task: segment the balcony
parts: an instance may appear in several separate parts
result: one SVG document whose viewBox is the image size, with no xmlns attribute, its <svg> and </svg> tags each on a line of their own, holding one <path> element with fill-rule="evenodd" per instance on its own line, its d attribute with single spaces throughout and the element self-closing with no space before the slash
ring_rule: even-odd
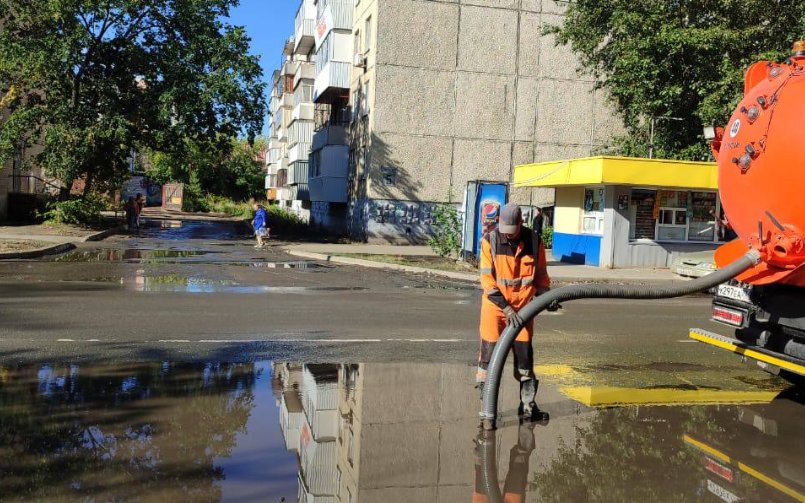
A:
<svg viewBox="0 0 805 503">
<path fill-rule="evenodd" d="M 288 185 L 294 185 L 302 183 L 308 183 L 309 177 L 308 161 L 299 161 L 290 163 L 288 171 Z"/>
<path fill-rule="evenodd" d="M 301 62 L 294 76 L 293 84 L 295 91 L 302 80 L 314 80 L 316 77 L 316 67 L 315 63 L 309 62 Z"/>
<path fill-rule="evenodd" d="M 352 30 L 353 20 L 354 0 L 321 0 L 318 2 L 317 19 L 317 25 L 316 29 L 319 33 L 319 37 L 324 38 L 332 30 Z"/>
<path fill-rule="evenodd" d="M 294 108 L 292 114 L 292 120 L 296 121 L 297 120 L 310 121 L 314 121 L 314 105 L 311 103 L 298 103 Z"/>
<path fill-rule="evenodd" d="M 310 200 L 317 202 L 347 203 L 347 178 L 323 177 L 310 178 L 308 185 Z"/>
<path fill-rule="evenodd" d="M 313 47 L 315 43 L 314 33 L 316 22 L 317 12 L 312 0 L 303 0 L 301 5 L 296 15 L 295 24 L 295 32 L 294 41 L 295 39 L 294 53 L 299 54 L 307 54 Z"/>
<path fill-rule="evenodd" d="M 315 132 L 313 136 L 311 150 L 319 150 L 328 145 L 336 145 L 343 146 L 347 145 L 347 134 L 345 126 L 335 125 L 327 125 Z"/>
<path fill-rule="evenodd" d="M 294 200 L 306 201 L 310 200 L 308 184 L 307 182 L 305 183 L 301 183 L 288 186 L 289 195 L 289 199 Z"/>
<path fill-rule="evenodd" d="M 343 132 L 345 128 L 334 126 L 320 130 L 314 138 L 313 152 L 311 156 L 315 165 L 311 164 L 311 174 L 309 179 L 310 201 L 318 201 L 338 203 L 347 203 L 348 145 L 327 143 L 328 141 L 340 139 L 339 134 Z"/>
<path fill-rule="evenodd" d="M 282 99 L 278 101 L 279 107 L 282 108 L 286 108 L 291 109 L 294 105 L 294 97 L 292 93 L 287 92 L 282 95 Z"/>
<path fill-rule="evenodd" d="M 278 129 L 277 137 L 280 142 L 282 142 L 287 143 L 288 139 L 288 129 L 283 127 Z"/>
<path fill-rule="evenodd" d="M 340 91 L 350 89 L 351 67 L 350 63 L 331 61 L 323 66 L 321 71 L 316 76 L 314 87 L 314 101 L 318 101 L 330 91 Z"/>
<path fill-rule="evenodd" d="M 311 143 L 309 142 L 301 142 L 296 144 L 289 149 L 288 162 L 292 164 L 299 161 L 304 161 L 306 162 L 309 158 Z"/>
</svg>

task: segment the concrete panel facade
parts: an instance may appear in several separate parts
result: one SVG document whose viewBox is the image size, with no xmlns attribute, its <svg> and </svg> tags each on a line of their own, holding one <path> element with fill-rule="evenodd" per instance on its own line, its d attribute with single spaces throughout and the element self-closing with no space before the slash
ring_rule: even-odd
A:
<svg viewBox="0 0 805 503">
<path fill-rule="evenodd" d="M 377 28 L 377 63 L 385 65 L 400 65 L 415 68 L 442 70 L 454 70 L 456 66 L 458 27 L 458 5 L 438 2 L 423 2 L 392 0 L 382 0 L 378 3 L 385 13 L 389 9 L 396 11 L 394 16 L 380 16 Z M 429 26 L 428 30 L 423 30 L 422 26 Z M 407 22 L 399 22 L 402 18 Z"/>
<path fill-rule="evenodd" d="M 353 35 L 365 33 L 366 18 L 376 19 L 373 47 L 367 53 L 366 68 L 353 68 L 351 94 L 368 89 L 371 112 L 361 122 L 366 134 L 351 143 L 353 161 L 350 167 L 350 233 L 357 238 L 377 242 L 394 242 L 384 216 L 377 214 L 372 224 L 370 208 L 404 205 L 445 202 L 451 192 L 455 201 L 461 199 L 469 180 L 510 181 L 514 165 L 539 161 L 588 156 L 608 142 L 613 132 L 620 132 L 618 116 L 612 112 L 603 93 L 594 91 L 593 78 L 577 73 L 577 59 L 567 47 L 556 47 L 554 37 L 541 34 L 545 25 L 562 23 L 563 3 L 550 0 L 361 0 L 356 7 Z M 552 189 L 512 189 L 510 199 L 524 205 L 550 206 L 554 203 Z M 404 236 L 406 243 L 423 229 L 416 228 Z"/>
<path fill-rule="evenodd" d="M 485 6 L 471 7 L 461 7 L 460 14 L 460 24 L 458 54 L 458 66 L 459 70 L 475 72 L 487 72 L 511 75 L 515 73 L 516 67 L 516 57 L 518 42 L 518 13 L 515 11 L 491 8 Z"/>
<path fill-rule="evenodd" d="M 449 72 L 385 65 L 378 65 L 376 69 L 375 82 L 374 130 L 380 132 L 393 132 L 420 135 L 432 135 L 451 136 L 455 107 L 454 93 L 455 85 L 455 75 Z"/>
</svg>

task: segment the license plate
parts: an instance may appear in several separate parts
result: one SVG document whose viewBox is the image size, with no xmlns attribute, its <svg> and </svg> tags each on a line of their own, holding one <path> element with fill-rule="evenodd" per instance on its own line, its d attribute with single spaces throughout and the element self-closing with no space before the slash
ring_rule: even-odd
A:
<svg viewBox="0 0 805 503">
<path fill-rule="evenodd" d="M 747 303 L 751 303 L 750 295 L 749 295 L 748 291 L 741 287 L 732 285 L 723 284 L 718 286 L 717 291 L 717 295 L 723 297 L 738 301 Z"/>
</svg>

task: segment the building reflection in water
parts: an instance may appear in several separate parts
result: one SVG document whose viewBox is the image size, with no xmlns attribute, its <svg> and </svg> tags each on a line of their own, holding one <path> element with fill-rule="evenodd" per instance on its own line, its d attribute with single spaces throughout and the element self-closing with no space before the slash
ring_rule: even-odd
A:
<svg viewBox="0 0 805 503">
<path fill-rule="evenodd" d="M 517 501 L 697 501 L 709 496 L 769 501 L 805 501 L 805 460 L 795 446 L 805 444 L 802 432 L 795 424 L 802 411 L 802 400 L 785 393 L 775 399 L 775 392 L 723 392 L 646 388 L 630 394 L 630 405 L 589 405 L 567 398 L 574 392 L 544 385 L 539 392 L 540 405 L 552 415 L 549 423 L 523 426 L 511 412 L 502 419 L 501 428 L 490 436 L 478 435 L 478 392 L 471 387 L 472 368 L 460 365 L 423 364 L 304 365 L 274 363 L 285 444 L 298 455 L 300 503 L 373 501 L 394 502 Z M 732 469 L 735 480 L 745 479 L 739 487 L 731 487 L 723 478 L 713 481 L 713 469 L 723 474 Z M 516 404 L 515 385 L 501 387 L 503 404 Z"/>
</svg>

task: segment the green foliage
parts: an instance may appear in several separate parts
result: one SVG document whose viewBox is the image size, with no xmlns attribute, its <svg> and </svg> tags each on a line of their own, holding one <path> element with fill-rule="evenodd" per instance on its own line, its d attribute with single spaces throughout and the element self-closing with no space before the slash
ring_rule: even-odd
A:
<svg viewBox="0 0 805 503">
<path fill-rule="evenodd" d="M 148 149 L 182 155 L 188 137 L 204 152 L 230 153 L 233 139 L 243 132 L 251 139 L 261 130 L 265 113 L 264 85 L 258 57 L 249 55 L 250 41 L 243 28 L 231 26 L 223 21 L 238 0 L 85 0 L 58 1 L 0 0 L 0 105 L 9 112 L 0 122 L 0 161 L 7 159 L 18 148 L 40 142 L 44 148 L 35 160 L 68 185 L 76 178 L 85 178 L 87 192 L 115 189 L 124 179 L 131 149 Z M 251 183 L 245 175 L 234 180 L 241 188 Z"/>
<path fill-rule="evenodd" d="M 205 145 L 186 138 L 173 151 L 148 151 L 143 154 L 147 160 L 146 174 L 158 183 L 173 181 L 192 185 L 189 204 L 193 211 L 214 211 L 201 200 L 206 194 L 210 194 L 240 201 L 261 198 L 264 190 L 264 166 L 260 156 L 268 144 L 264 138 L 260 137 L 251 143 L 246 140 L 231 140 L 228 147 L 224 149 L 207 149 Z"/>
<path fill-rule="evenodd" d="M 194 208 L 186 211 L 200 211 L 225 214 L 226 216 L 240 217 L 247 219 L 253 218 L 254 214 L 253 206 L 254 200 L 243 202 L 237 202 L 222 196 L 207 194 L 196 200 Z"/>
<path fill-rule="evenodd" d="M 546 249 L 552 249 L 553 239 L 553 226 L 543 226 L 541 233 L 541 238 L 543 242 Z"/>
<path fill-rule="evenodd" d="M 434 222 L 432 226 L 433 232 L 428 240 L 428 244 L 436 254 L 442 257 L 449 257 L 454 254 L 458 257 L 461 251 L 462 243 L 462 222 L 455 205 L 450 203 L 437 205 L 433 212 Z"/>
<path fill-rule="evenodd" d="M 99 222 L 101 218 L 101 211 L 107 209 L 108 205 L 106 200 L 93 194 L 82 197 L 72 199 L 65 201 L 55 201 L 48 204 L 48 208 L 43 216 L 46 222 L 54 224 L 83 225 L 89 225 Z"/>
<path fill-rule="evenodd" d="M 792 43 L 805 34 L 805 3 L 785 1 L 770 4 L 767 0 L 738 0 L 715 2 L 707 0 L 664 1 L 579 0 L 569 3 L 563 25 L 550 27 L 546 31 L 555 35 L 557 44 L 567 44 L 578 54 L 582 70 L 596 77 L 599 86 L 607 91 L 618 112 L 623 116 L 628 134 L 614 141 L 610 151 L 622 155 L 647 156 L 651 118 L 678 117 L 683 121 L 658 119 L 655 124 L 655 157 L 706 161 L 710 158 L 709 149 L 702 135 L 702 125 L 721 125 L 726 123 L 743 92 L 743 73 L 750 64 L 761 59 L 782 60 L 789 54 Z"/>
<path fill-rule="evenodd" d="M 282 236 L 305 236 L 309 231 L 309 225 L 297 215 L 280 206 L 272 206 L 265 206 L 267 213 L 268 226 L 271 230 L 272 235 L 276 234 Z"/>
</svg>

